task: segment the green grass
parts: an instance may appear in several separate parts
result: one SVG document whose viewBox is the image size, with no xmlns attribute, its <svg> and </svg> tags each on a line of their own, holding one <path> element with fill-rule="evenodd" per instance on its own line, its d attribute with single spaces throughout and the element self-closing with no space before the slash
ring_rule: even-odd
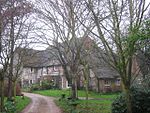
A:
<svg viewBox="0 0 150 113">
<path fill-rule="evenodd" d="M 20 96 L 16 96 L 15 104 L 16 108 L 16 113 L 20 113 L 31 101 L 31 99 L 27 97 L 24 97 L 24 99 Z M 5 105 L 7 102 L 7 98 L 5 98 Z M 7 104 L 9 106 L 6 106 L 10 108 L 8 109 L 14 109 L 9 107 L 11 106 L 8 104 Z"/>
<path fill-rule="evenodd" d="M 69 90 L 42 90 L 38 91 L 33 91 L 33 93 L 41 94 L 42 95 L 55 97 L 59 97 L 63 94 L 66 94 L 66 96 L 69 96 Z"/>
<path fill-rule="evenodd" d="M 19 96 L 17 96 L 16 99 L 16 105 L 17 113 L 21 112 L 31 101 L 28 97 L 24 97 L 24 99 L 23 99 Z"/>
<path fill-rule="evenodd" d="M 79 113 L 111 113 L 111 105 L 112 101 L 110 100 L 87 100 L 89 101 L 84 100 L 80 100 L 74 101 L 79 104 L 77 106 L 75 110 L 71 104 L 70 104 L 71 102 L 67 100 L 60 100 L 62 101 L 57 100 L 56 103 L 63 111 L 65 113 L 72 113 L 72 111 Z"/>
<path fill-rule="evenodd" d="M 33 93 L 41 94 L 42 95 L 55 97 L 59 97 L 63 94 L 64 94 L 68 97 L 70 94 L 71 93 L 70 90 L 42 90 L 40 91 L 33 91 Z M 108 99 L 112 99 L 116 98 L 118 94 L 114 93 L 102 94 L 90 91 L 89 92 L 89 97 L 92 98 L 97 98 Z M 85 91 L 81 90 L 78 91 L 78 96 L 81 97 L 85 97 L 86 94 Z"/>
<path fill-rule="evenodd" d="M 86 101 L 87 100 L 79 100 L 75 101 L 75 103 L 79 103 L 78 104 L 75 111 L 77 113 L 111 113 L 111 105 L 113 101 L 118 95 L 117 93 L 112 93 L 102 94 L 90 91 L 89 92 L 89 96 L 90 98 L 94 98 L 94 99 Z M 45 90 L 41 91 L 33 91 L 33 93 L 37 93 L 42 95 L 56 97 L 61 97 L 62 94 L 66 94 L 66 96 L 67 98 L 70 94 L 71 93 L 70 90 Z M 60 101 L 58 100 L 56 100 L 56 104 L 62 109 L 64 113 L 71 113 L 73 112 L 73 108 L 71 104 L 72 102 L 66 99 L 64 99 Z M 86 94 L 85 91 L 81 90 L 78 91 L 78 96 L 81 97 L 85 97 Z"/>
<path fill-rule="evenodd" d="M 108 93 L 104 94 L 91 91 L 90 90 L 88 96 L 92 98 L 99 98 L 108 99 L 112 99 L 116 98 L 118 94 L 116 93 Z M 85 93 L 86 95 L 85 91 L 81 90 L 78 91 L 79 97 L 85 97 Z"/>
</svg>

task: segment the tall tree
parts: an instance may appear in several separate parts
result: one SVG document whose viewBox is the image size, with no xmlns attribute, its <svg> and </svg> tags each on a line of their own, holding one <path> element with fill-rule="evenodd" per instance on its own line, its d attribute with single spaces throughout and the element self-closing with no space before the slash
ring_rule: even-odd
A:
<svg viewBox="0 0 150 113">
<path fill-rule="evenodd" d="M 136 49 L 136 45 L 139 39 L 138 35 L 139 29 L 143 20 L 144 14 L 148 8 L 149 5 L 145 6 L 145 0 L 120 0 L 122 1 L 116 0 L 104 0 L 106 1 L 100 0 L 86 0 L 88 9 L 91 13 L 91 17 L 93 20 L 96 26 L 97 31 L 92 31 L 92 34 L 98 39 L 99 39 L 100 44 L 98 45 L 103 48 L 106 53 L 107 57 L 106 61 L 110 61 L 108 63 L 115 69 L 117 70 L 120 75 L 123 85 L 125 94 L 126 94 L 127 113 L 132 113 L 131 97 L 130 88 L 132 84 L 132 79 L 133 75 L 132 71 L 133 63 L 132 65 L 134 54 L 135 56 Z"/>
<path fill-rule="evenodd" d="M 75 0 L 45 0 L 40 1 L 38 0 L 39 3 L 37 8 L 38 8 L 37 12 L 39 13 L 41 18 L 44 23 L 45 28 L 47 28 L 47 32 L 51 33 L 50 34 L 48 38 L 43 36 L 48 35 L 43 32 L 41 38 L 49 45 L 50 45 L 50 50 L 54 50 L 53 54 L 60 62 L 64 70 L 65 75 L 67 79 L 71 85 L 72 90 L 72 94 L 71 97 L 75 99 L 76 97 L 77 99 L 77 85 L 76 81 L 78 73 L 80 62 L 80 56 L 82 49 L 82 42 L 80 41 L 80 37 L 86 37 L 88 34 L 87 30 L 84 28 L 80 22 L 81 21 L 84 23 L 89 24 L 86 26 L 92 26 L 92 24 L 90 23 L 86 23 L 88 19 L 86 19 L 87 12 L 85 16 L 84 10 L 86 12 L 87 10 L 82 6 L 84 6 L 84 2 L 83 1 Z"/>
<path fill-rule="evenodd" d="M 11 99 L 12 95 L 12 90 L 13 84 L 12 86 L 13 73 L 14 63 L 13 65 L 14 59 L 14 51 L 17 45 L 22 44 L 22 42 L 17 44 L 16 40 L 17 42 L 19 39 L 19 38 L 23 40 L 24 36 L 22 38 L 23 32 L 27 29 L 29 28 L 25 27 L 25 23 L 27 19 L 27 14 L 31 12 L 31 4 L 25 0 L 21 1 L 17 0 L 19 1 L 10 0 L 9 2 L 8 0 L 8 5 L 10 5 L 9 9 L 6 12 L 6 13 L 10 14 L 6 16 L 9 18 L 9 22 L 7 31 L 9 31 L 9 35 L 10 37 L 9 39 L 10 43 L 9 41 L 10 45 L 9 43 L 10 48 L 9 53 L 9 64 L 8 81 L 8 99 Z M 24 32 L 27 33 L 28 33 L 28 31 Z"/>
<path fill-rule="evenodd" d="M 4 67 L 3 72 L 1 75 L 2 79 L 2 83 L 4 83 L 4 78 L 8 77 L 9 84 L 8 87 L 8 97 L 11 98 L 12 96 L 12 80 L 14 68 L 14 63 L 13 65 L 14 57 L 14 51 L 16 47 L 20 46 L 24 46 L 27 38 L 27 34 L 29 33 L 30 24 L 27 24 L 27 20 L 28 18 L 27 14 L 31 12 L 32 6 L 30 3 L 25 0 L 19 1 L 21 0 L 2 0 L 0 4 L 0 23 L 1 28 L 0 33 L 0 43 L 1 47 L 0 56 L 0 62 L 3 66 Z M 4 99 L 3 101 L 4 92 L 3 85 L 1 85 L 1 100 L 2 106 L 1 104 L 1 109 L 3 112 L 3 107 Z"/>
<path fill-rule="evenodd" d="M 138 45 L 137 50 L 138 50 L 137 55 L 137 59 L 139 60 L 137 60 L 140 67 L 140 69 L 143 75 L 143 79 L 144 78 L 148 75 L 150 75 L 150 22 L 149 18 L 147 19 L 146 19 L 143 23 L 139 32 L 139 36 L 141 39 L 137 45 Z"/>
</svg>

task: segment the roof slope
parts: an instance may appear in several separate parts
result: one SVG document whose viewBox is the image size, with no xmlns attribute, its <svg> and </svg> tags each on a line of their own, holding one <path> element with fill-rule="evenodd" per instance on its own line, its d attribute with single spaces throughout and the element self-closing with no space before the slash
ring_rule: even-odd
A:
<svg viewBox="0 0 150 113">
<path fill-rule="evenodd" d="M 114 78 L 119 77 L 119 74 L 118 73 L 115 69 L 111 67 L 109 63 L 110 63 L 110 61 L 106 53 L 105 52 L 105 51 L 98 47 L 94 47 L 98 45 L 94 44 L 91 43 L 96 43 L 92 40 L 93 39 L 89 40 L 89 36 L 88 38 L 88 40 L 87 42 L 88 46 L 87 50 L 88 48 L 89 53 L 87 55 L 86 52 L 84 56 L 83 54 L 83 58 L 87 60 L 85 61 L 88 61 L 88 63 L 90 66 L 90 67 L 94 73 L 97 78 Z M 92 41 L 93 42 L 90 42 L 88 41 Z"/>
<path fill-rule="evenodd" d="M 85 39 L 83 39 L 84 43 L 84 49 L 81 54 L 82 54 L 82 59 L 84 59 L 88 62 L 90 66 L 97 78 L 114 78 L 119 76 L 119 74 L 112 68 L 111 67 L 108 63 L 108 61 L 106 61 L 107 57 L 107 56 L 102 49 L 98 48 L 98 50 L 93 47 L 95 45 L 93 40 L 88 37 L 87 39 L 89 40 L 85 41 Z M 17 51 L 23 55 L 23 65 L 26 67 L 45 67 L 55 65 L 60 65 L 59 60 L 55 57 L 53 53 L 52 48 L 51 49 L 50 47 L 45 50 L 42 51 L 30 49 L 25 49 L 19 48 Z M 86 49 L 89 50 L 90 50 L 90 55 L 86 53 Z M 82 41 L 81 39 L 80 41 Z M 105 57 L 105 61 L 104 59 Z"/>
<path fill-rule="evenodd" d="M 48 52 L 50 51 L 44 50 L 40 51 L 42 50 L 26 49 L 28 48 L 24 49 L 26 48 L 18 48 L 17 50 L 17 54 L 18 53 L 21 55 L 24 68 L 25 67 L 44 67 L 52 65 L 53 57 L 53 55 Z"/>
</svg>

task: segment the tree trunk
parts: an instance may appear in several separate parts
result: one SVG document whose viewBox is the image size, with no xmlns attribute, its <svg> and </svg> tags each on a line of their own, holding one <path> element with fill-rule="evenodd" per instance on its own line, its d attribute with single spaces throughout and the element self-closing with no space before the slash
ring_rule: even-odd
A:
<svg viewBox="0 0 150 113">
<path fill-rule="evenodd" d="M 98 77 L 97 79 L 97 90 L 99 94 L 100 92 L 100 85 Z"/>
<path fill-rule="evenodd" d="M 13 79 L 9 78 L 8 81 L 8 98 L 6 99 L 11 100 L 12 100 L 12 81 L 11 80 Z"/>
<path fill-rule="evenodd" d="M 132 101 L 130 89 L 129 87 L 125 87 L 124 91 L 125 91 L 126 98 L 127 112 L 128 113 L 132 113 Z"/>
<path fill-rule="evenodd" d="M 13 87 L 13 91 L 14 101 L 16 98 L 16 87 L 17 81 L 15 79 Z"/>
<path fill-rule="evenodd" d="M 89 83 L 88 85 L 88 80 L 86 80 L 85 83 L 86 87 L 85 85 L 86 91 L 86 100 L 88 100 L 88 93 L 89 93 L 88 89 Z"/>
<path fill-rule="evenodd" d="M 85 103 L 88 108 L 88 95 L 89 91 L 88 86 L 89 88 L 89 84 L 88 80 L 90 79 L 86 78 L 85 83 L 86 95 L 86 103 Z M 87 75 L 86 76 L 87 78 Z"/>
<path fill-rule="evenodd" d="M 77 99 L 77 90 L 76 79 L 74 78 L 72 78 L 72 97 L 71 95 L 72 99 Z"/>
<path fill-rule="evenodd" d="M 0 83 L 2 84 L 0 84 L 1 86 L 1 106 L 0 104 L 1 108 L 1 112 L 5 111 L 4 110 L 4 79 L 2 79 Z"/>
<path fill-rule="evenodd" d="M 77 100 L 78 96 L 78 91 L 77 88 L 78 90 L 77 85 L 77 80 L 75 78 L 75 87 L 76 97 Z"/>
<path fill-rule="evenodd" d="M 1 78 L 0 83 L 1 96 L 0 99 L 1 97 L 0 108 L 1 112 L 3 112 L 4 102 L 4 81 L 3 77 L 2 73 L 3 75 L 2 70 L 0 70 L 0 80 Z M 0 3 L 0 55 L 1 57 L 2 47 L 2 28 L 3 30 L 2 21 L 2 7 Z"/>
<path fill-rule="evenodd" d="M 10 32 L 10 40 L 11 38 L 10 43 L 10 58 L 9 71 L 8 86 L 8 100 L 11 100 L 12 98 L 12 87 L 13 89 L 12 85 L 13 87 L 12 82 L 13 72 L 13 68 L 14 54 L 14 48 L 15 44 L 14 29 L 15 25 L 14 24 L 14 15 L 12 11 L 10 22 L 10 27 L 11 25 Z M 14 3 L 12 0 L 11 6 L 12 4 L 12 8 L 14 8 Z"/>
<path fill-rule="evenodd" d="M 88 77 L 89 73 L 89 69 L 88 66 L 85 70 L 85 79 L 86 77 L 85 83 L 86 87 L 85 85 L 86 91 L 86 100 L 88 100 L 89 87 L 89 75 Z"/>
</svg>

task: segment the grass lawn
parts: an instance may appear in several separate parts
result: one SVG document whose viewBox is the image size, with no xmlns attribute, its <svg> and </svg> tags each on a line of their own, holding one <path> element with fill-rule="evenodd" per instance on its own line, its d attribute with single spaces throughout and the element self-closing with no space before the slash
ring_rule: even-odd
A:
<svg viewBox="0 0 150 113">
<path fill-rule="evenodd" d="M 35 93 L 47 96 L 57 97 L 61 97 L 62 94 L 64 94 L 68 97 L 70 94 L 71 93 L 69 89 L 65 90 L 47 90 L 37 91 L 33 91 L 33 93 Z M 108 99 L 112 99 L 116 98 L 118 94 L 114 93 L 109 94 L 111 93 L 106 94 L 108 93 L 104 94 L 102 94 L 90 91 L 89 92 L 89 97 L 92 98 L 99 98 Z M 85 97 L 86 93 L 84 92 L 86 91 L 80 90 L 78 92 L 78 97 Z"/>
<path fill-rule="evenodd" d="M 16 96 L 16 101 L 15 99 L 16 103 L 15 101 L 15 107 L 13 107 L 11 103 L 7 103 L 7 98 L 5 98 L 5 105 L 6 109 L 10 109 L 5 113 L 9 112 L 9 113 L 15 110 L 13 109 L 16 109 L 16 112 L 14 113 L 19 113 L 31 102 L 30 98 L 26 97 L 25 96 L 23 100 L 21 96 Z"/>
<path fill-rule="evenodd" d="M 102 94 L 90 91 L 89 92 L 89 96 L 90 98 L 94 98 L 94 99 L 86 101 L 87 100 L 77 100 L 73 102 L 66 99 L 60 100 L 56 100 L 56 104 L 62 109 L 64 113 L 74 113 L 72 112 L 79 113 L 111 113 L 111 105 L 113 101 L 113 100 L 119 95 L 114 93 L 110 94 Z M 66 97 L 68 97 L 70 93 L 70 90 L 45 90 L 41 91 L 35 91 L 32 93 L 37 93 L 42 95 L 49 96 L 57 97 L 61 97 L 62 94 L 66 94 Z M 78 96 L 81 97 L 85 97 L 85 91 L 81 90 L 78 91 Z M 78 103 L 76 107 L 76 110 L 72 105 L 72 103 Z"/>
<path fill-rule="evenodd" d="M 28 97 L 24 97 L 24 99 L 23 99 L 19 96 L 17 96 L 16 99 L 16 105 L 17 113 L 21 112 L 30 102 L 31 101 Z"/>
<path fill-rule="evenodd" d="M 38 91 L 34 91 L 31 93 L 35 93 L 47 96 L 58 97 L 59 97 L 63 94 L 66 94 L 66 96 L 69 96 L 69 90 L 42 90 Z"/>
<path fill-rule="evenodd" d="M 111 113 L 111 105 L 112 101 L 108 100 L 87 100 L 89 101 L 83 100 L 78 100 L 73 102 L 66 100 L 56 100 L 56 104 L 62 109 L 64 113 L 73 113 L 71 112 L 80 113 Z M 76 109 L 73 107 L 71 103 L 78 103 L 76 107 Z"/>
</svg>

